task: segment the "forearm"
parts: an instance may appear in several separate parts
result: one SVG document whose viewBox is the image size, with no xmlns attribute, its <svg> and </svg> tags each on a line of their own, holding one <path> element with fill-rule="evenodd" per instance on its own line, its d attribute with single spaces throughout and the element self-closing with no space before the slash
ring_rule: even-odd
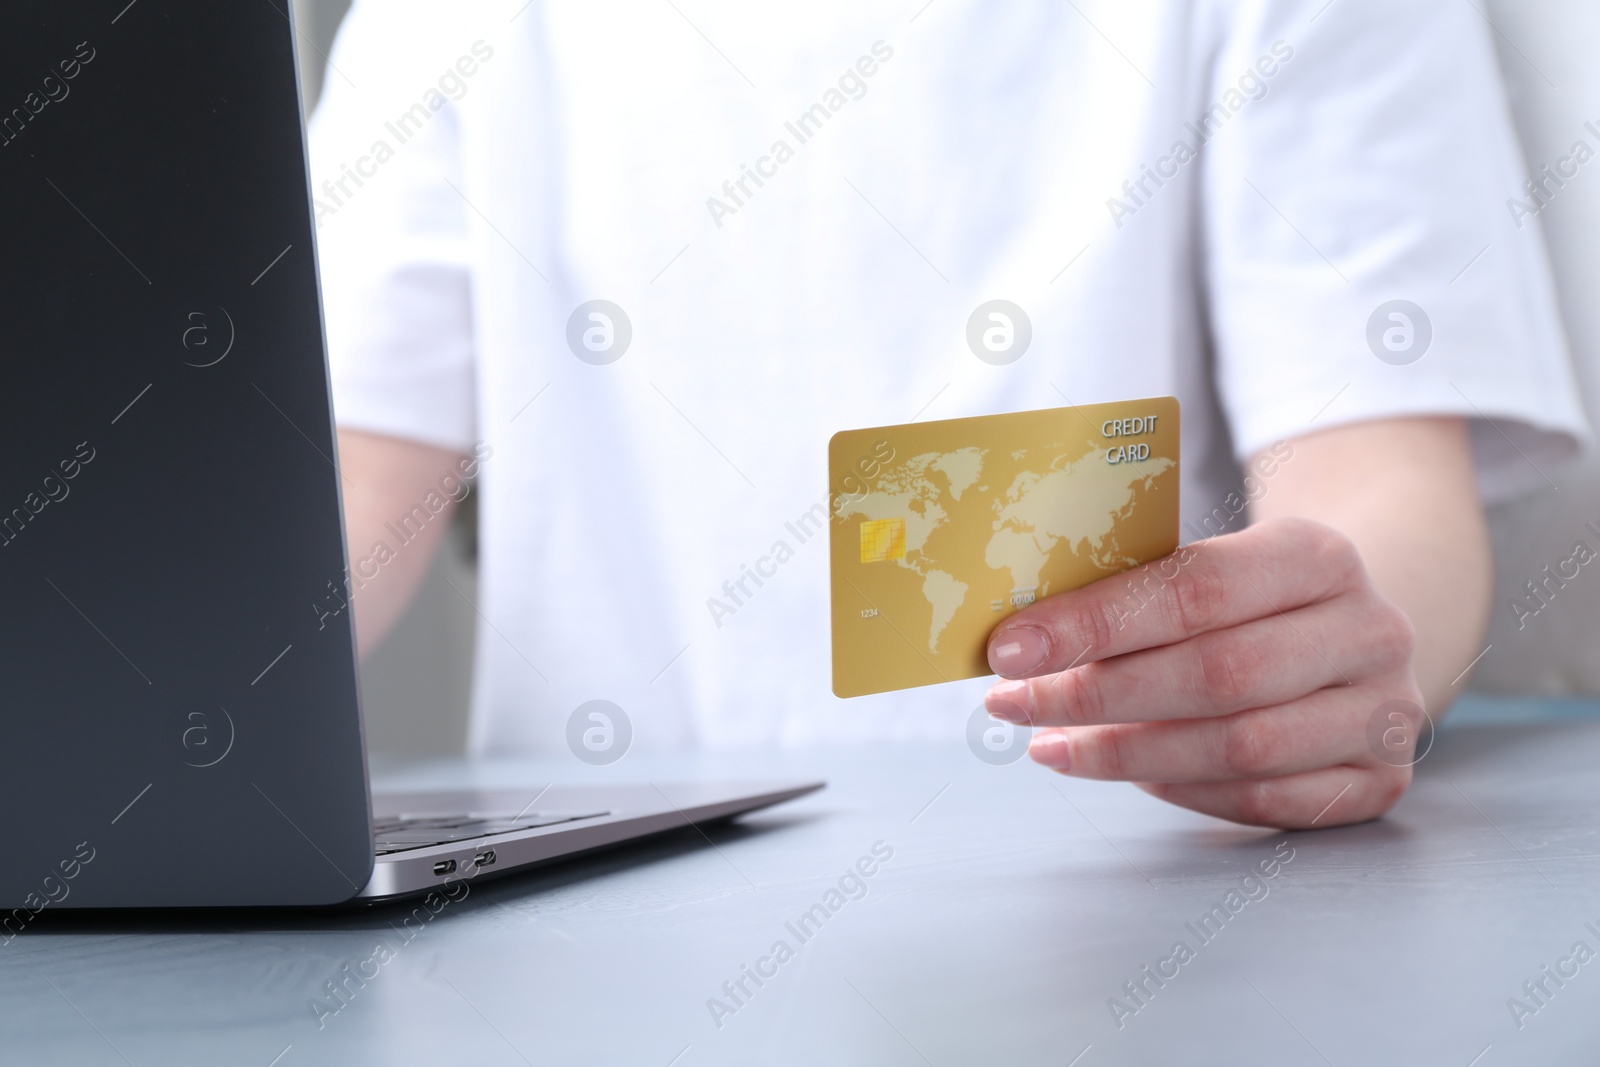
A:
<svg viewBox="0 0 1600 1067">
<path fill-rule="evenodd" d="M 1408 418 L 1361 423 L 1300 437 L 1289 442 L 1294 454 L 1262 482 L 1266 491 L 1251 507 L 1252 520 L 1290 516 L 1313 519 L 1340 530 L 1356 544 L 1379 591 L 1408 614 L 1416 630 L 1415 673 L 1430 713 L 1436 722 L 1463 687 L 1453 683 L 1482 650 L 1491 598 L 1492 558 L 1485 517 L 1477 492 L 1470 443 L 1464 422 L 1454 418 Z"/>
<path fill-rule="evenodd" d="M 428 568 L 449 523 L 455 502 L 466 492 L 460 473 L 463 458 L 450 450 L 383 435 L 341 429 L 338 433 L 346 531 L 358 648 L 363 658 L 377 647 L 403 614 Z"/>
</svg>

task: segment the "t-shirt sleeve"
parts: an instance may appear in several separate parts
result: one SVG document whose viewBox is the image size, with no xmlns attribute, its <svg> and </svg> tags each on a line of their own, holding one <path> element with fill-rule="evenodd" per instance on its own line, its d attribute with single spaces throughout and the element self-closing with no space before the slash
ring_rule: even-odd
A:
<svg viewBox="0 0 1600 1067">
<path fill-rule="evenodd" d="M 1552 469 L 1590 439 L 1565 345 L 1539 227 L 1517 201 L 1532 202 L 1487 26 L 1473 5 L 1453 0 L 1408 0 L 1404 2 L 1241 0 L 1227 7 L 1230 24 L 1204 83 L 1197 121 L 1206 133 L 1201 208 L 1218 389 L 1240 459 L 1276 440 L 1359 420 L 1412 415 L 1459 415 L 1470 419 L 1481 488 L 1489 501 L 1544 483 Z"/>
<path fill-rule="evenodd" d="M 467 452 L 476 436 L 475 370 L 468 254 L 467 206 L 460 190 L 457 113 L 435 82 L 449 61 L 433 55 L 440 32 L 438 10 L 400 0 L 356 0 L 331 53 L 324 94 L 310 124 L 309 140 L 320 269 L 336 422 L 341 426 L 408 438 Z"/>
</svg>

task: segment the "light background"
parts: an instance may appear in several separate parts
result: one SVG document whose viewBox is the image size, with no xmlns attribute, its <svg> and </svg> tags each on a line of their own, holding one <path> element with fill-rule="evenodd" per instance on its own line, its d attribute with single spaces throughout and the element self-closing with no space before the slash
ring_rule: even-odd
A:
<svg viewBox="0 0 1600 1067">
<path fill-rule="evenodd" d="M 451 582 L 476 603 L 476 572 L 473 560 L 473 507 L 462 508 L 412 607 L 390 637 L 361 667 L 361 684 L 368 749 L 375 762 L 464 753 L 471 682 L 475 616 L 472 608 L 449 586 Z M 350 0 L 293 0 L 299 32 L 298 50 L 306 109 L 313 107 L 323 80 L 326 55 Z"/>
<path fill-rule="evenodd" d="M 1568 557 L 1580 536 L 1598 548 L 1597 537 L 1582 530 L 1588 520 L 1600 524 L 1600 459 L 1593 455 L 1571 468 L 1545 472 L 1556 485 L 1496 509 L 1491 516 L 1496 545 L 1496 594 L 1488 651 L 1478 665 L 1471 687 L 1488 692 L 1600 696 L 1600 575 L 1588 568 L 1520 631 L 1507 602 L 1546 567 Z M 407 617 L 361 670 L 369 749 L 377 760 L 455 754 L 464 751 L 472 669 L 473 612 L 444 579 L 476 598 L 471 507 L 459 518 Z M 1579 137 L 1598 147 L 1600 139 L 1583 128 L 1586 121 L 1600 127 L 1600 66 L 1592 61 L 1592 44 L 1600 38 L 1600 6 L 1589 0 L 1464 0 L 1473 4 L 1491 26 L 1525 154 L 1532 170 L 1564 156 Z M 1583 168 L 1539 218 L 1550 247 L 1562 310 L 1591 421 L 1600 417 L 1600 165 Z M 308 109 L 314 104 L 324 71 L 324 59 L 350 0 L 292 0 L 300 33 L 301 74 Z"/>
</svg>

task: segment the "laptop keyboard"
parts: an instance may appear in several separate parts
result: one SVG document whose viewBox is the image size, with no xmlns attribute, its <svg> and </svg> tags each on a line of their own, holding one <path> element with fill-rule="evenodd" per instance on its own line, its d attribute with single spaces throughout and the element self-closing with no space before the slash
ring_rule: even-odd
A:
<svg viewBox="0 0 1600 1067">
<path fill-rule="evenodd" d="M 515 816 L 470 813 L 462 815 L 406 815 L 375 818 L 374 823 L 375 854 L 382 855 L 459 841 L 477 839 L 606 815 L 607 811 L 579 813 L 563 812 L 529 813 Z"/>
</svg>

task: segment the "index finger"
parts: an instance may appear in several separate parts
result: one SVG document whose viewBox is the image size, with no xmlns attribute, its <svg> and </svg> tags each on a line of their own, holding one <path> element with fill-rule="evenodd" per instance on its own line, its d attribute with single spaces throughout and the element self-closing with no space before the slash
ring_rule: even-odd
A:
<svg viewBox="0 0 1600 1067">
<path fill-rule="evenodd" d="M 1361 560 L 1352 543 L 1333 529 L 1308 520 L 1282 518 L 1184 547 L 1161 560 L 1075 590 L 1044 598 L 997 626 L 988 643 L 989 666 L 1000 676 L 1015 678 L 1057 673 L 1082 664 L 1176 642 L 1324 600 L 1364 580 Z"/>
</svg>

